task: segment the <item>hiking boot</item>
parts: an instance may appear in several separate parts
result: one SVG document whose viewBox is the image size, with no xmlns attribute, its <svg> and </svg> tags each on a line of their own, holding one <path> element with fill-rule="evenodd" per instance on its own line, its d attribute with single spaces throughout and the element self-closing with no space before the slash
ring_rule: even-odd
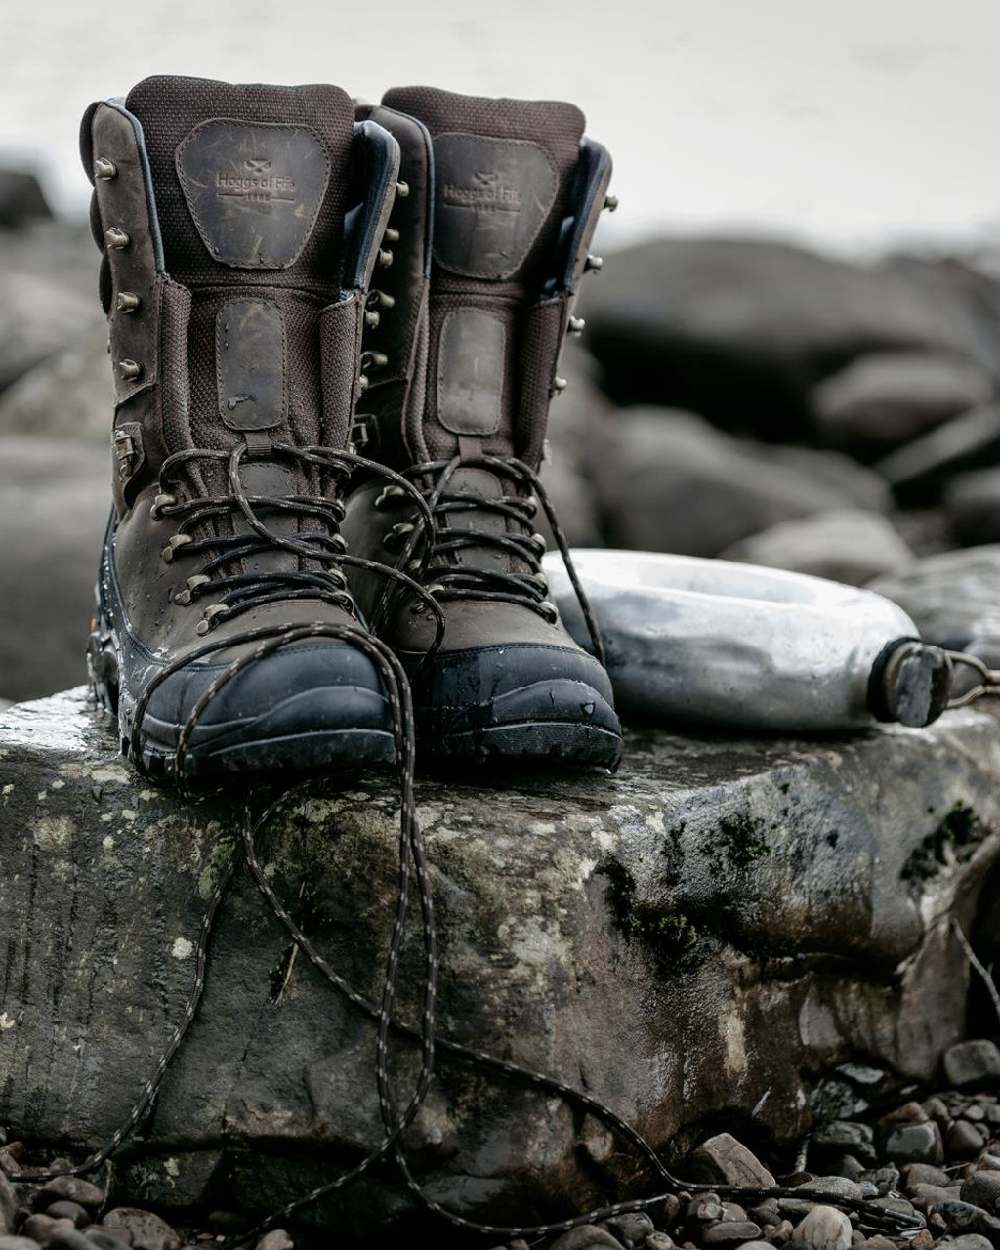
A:
<svg viewBox="0 0 1000 1250">
<path fill-rule="evenodd" d="M 365 480 L 352 491 L 344 528 L 353 552 L 375 560 L 395 559 L 431 593 L 445 614 L 444 645 L 434 651 L 434 617 L 421 600 L 391 593 L 361 570 L 350 573 L 352 587 L 372 626 L 388 641 L 411 675 L 421 750 L 426 755 L 457 759 L 534 758 L 613 766 L 620 756 L 621 734 L 608 678 L 600 660 L 575 644 L 560 621 L 539 566 L 546 542 L 534 527 L 550 399 L 565 386 L 556 369 L 564 337 L 583 328 L 571 311 L 583 272 L 601 265 L 588 249 L 601 209 L 614 206 L 606 191 L 612 165 L 605 149 L 583 137 L 584 115 L 570 104 L 467 97 L 429 88 L 401 88 L 359 113 L 390 131 L 399 142 L 401 186 L 386 239 L 395 261 L 370 295 L 364 340 L 367 385 L 353 435 L 358 450 L 416 482 L 434 512 L 438 537 L 429 551 L 412 502 L 398 486 Z"/>
<path fill-rule="evenodd" d="M 374 123 L 355 123 L 353 101 L 337 87 L 244 85 L 186 78 L 152 77 L 135 86 L 125 101 L 98 102 L 85 113 L 81 134 L 82 159 L 94 185 L 92 225 L 103 256 L 100 281 L 114 375 L 113 506 L 100 566 L 97 612 L 88 656 L 98 699 L 117 716 L 124 747 L 134 735 L 141 764 L 169 772 L 186 723 L 187 769 L 193 772 L 316 767 L 394 759 L 389 703 L 376 664 L 352 639 L 361 631 L 340 561 L 347 546 L 339 533 L 348 441 L 359 379 L 360 333 L 368 284 L 395 192 L 399 153 L 395 141 Z M 260 639 L 283 643 L 254 659 Z M 316 637 L 288 636 L 297 627 L 314 627 Z"/>
</svg>

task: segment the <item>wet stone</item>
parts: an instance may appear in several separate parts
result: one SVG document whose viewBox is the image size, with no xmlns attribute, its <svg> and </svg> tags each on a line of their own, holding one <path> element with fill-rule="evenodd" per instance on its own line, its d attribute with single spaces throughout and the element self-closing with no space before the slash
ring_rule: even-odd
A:
<svg viewBox="0 0 1000 1250">
<path fill-rule="evenodd" d="M 108 1213 L 103 1220 L 104 1226 L 110 1228 L 121 1228 L 131 1233 L 135 1250 L 181 1250 L 183 1239 L 158 1216 L 150 1212 L 134 1208 L 116 1208 Z"/>
<path fill-rule="evenodd" d="M 635 1250 L 654 1230 L 654 1225 L 650 1216 L 643 1212 L 629 1212 L 604 1221 L 603 1227 L 624 1244 L 627 1250 Z"/>
<path fill-rule="evenodd" d="M 54 1219 L 68 1219 L 78 1228 L 82 1228 L 91 1223 L 90 1216 L 84 1207 L 78 1203 L 67 1199 L 60 1199 L 47 1207 L 45 1213 Z"/>
<path fill-rule="evenodd" d="M 993 1245 L 990 1240 L 980 1234 L 969 1233 L 950 1239 L 946 1239 L 939 1243 L 942 1250 L 993 1250 Z"/>
<path fill-rule="evenodd" d="M 995 1213 L 1000 1201 L 1000 1172 L 983 1170 L 975 1172 L 972 1176 L 965 1180 L 961 1187 L 961 1199 Z"/>
<path fill-rule="evenodd" d="M 284 1229 L 277 1228 L 269 1231 L 256 1243 L 255 1250 L 294 1250 L 294 1242 L 290 1234 Z"/>
<path fill-rule="evenodd" d="M 44 1207 L 51 1202 L 63 1199 L 77 1203 L 89 1209 L 99 1209 L 105 1201 L 105 1191 L 96 1185 L 77 1176 L 60 1176 L 47 1183 L 39 1190 L 36 1205 Z"/>
<path fill-rule="evenodd" d="M 700 1239 L 703 1245 L 725 1247 L 740 1245 L 745 1242 L 757 1239 L 761 1234 L 761 1228 L 756 1224 L 749 1221 L 723 1221 L 711 1227 L 703 1233 Z"/>
<path fill-rule="evenodd" d="M 844 1213 L 833 1207 L 824 1205 L 816 1205 L 794 1230 L 795 1241 L 810 1250 L 847 1250 L 852 1243 L 852 1227 L 849 1219 Z"/>
<path fill-rule="evenodd" d="M 924 1185 L 944 1187 L 951 1183 L 948 1174 L 940 1168 L 926 1164 L 915 1163 L 905 1166 L 902 1171 L 902 1179 L 905 1187 L 909 1189 L 919 1185 Z"/>
<path fill-rule="evenodd" d="M 739 1186 L 772 1187 L 775 1183 L 774 1177 L 753 1153 L 728 1133 L 714 1136 L 703 1143 L 693 1152 L 691 1159 L 691 1173 L 693 1177 L 715 1183 Z"/>
<path fill-rule="evenodd" d="M 945 1140 L 945 1146 L 948 1154 L 960 1158 L 972 1158 L 987 1144 L 988 1134 L 985 1126 L 972 1123 L 966 1120 L 957 1120 L 949 1127 Z"/>
<path fill-rule="evenodd" d="M 963 1042 L 949 1048 L 944 1057 L 943 1063 L 945 1075 L 950 1084 L 965 1089 L 1000 1080 L 1000 1049 L 992 1042 L 982 1038 Z"/>
<path fill-rule="evenodd" d="M 942 1162 L 944 1156 L 941 1135 L 936 1123 L 930 1121 L 923 1123 L 900 1123 L 888 1131 L 885 1141 L 885 1154 L 896 1163 L 908 1163 L 917 1162 L 935 1164 Z"/>
<path fill-rule="evenodd" d="M 597 1226 L 585 1225 L 568 1231 L 553 1242 L 549 1250 L 624 1250 L 622 1243 L 604 1229 Z"/>
</svg>

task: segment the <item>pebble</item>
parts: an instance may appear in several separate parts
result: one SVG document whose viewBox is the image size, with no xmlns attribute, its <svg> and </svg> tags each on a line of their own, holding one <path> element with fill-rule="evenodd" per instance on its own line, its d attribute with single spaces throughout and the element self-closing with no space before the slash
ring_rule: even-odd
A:
<svg viewBox="0 0 1000 1250">
<path fill-rule="evenodd" d="M 606 1230 L 597 1226 L 583 1225 L 561 1235 L 548 1250 L 625 1250 L 621 1243 Z"/>
<path fill-rule="evenodd" d="M 64 1227 L 53 1234 L 49 1244 L 51 1250 L 93 1250 L 94 1243 L 81 1232 L 71 1227 Z"/>
<path fill-rule="evenodd" d="M 257 1242 L 255 1250 L 294 1250 L 294 1242 L 289 1233 L 283 1229 L 277 1228 L 269 1231 Z"/>
<path fill-rule="evenodd" d="M 132 1245 L 131 1234 L 122 1229 L 106 1229 L 92 1225 L 84 1231 L 84 1236 L 101 1250 L 119 1250 L 123 1247 L 128 1247 Z"/>
<path fill-rule="evenodd" d="M 988 1141 L 988 1132 L 984 1126 L 964 1120 L 956 1120 L 948 1129 L 945 1140 L 945 1145 L 949 1154 L 961 1158 L 971 1158 L 978 1154 Z"/>
<path fill-rule="evenodd" d="M 739 1186 L 770 1187 L 775 1185 L 775 1180 L 772 1174 L 753 1153 L 728 1133 L 714 1136 L 703 1143 L 693 1152 L 691 1159 L 692 1176 L 706 1179 L 710 1182 Z"/>
<path fill-rule="evenodd" d="M 38 1250 L 36 1242 L 24 1237 L 8 1234 L 0 1234 L 0 1250 Z"/>
<path fill-rule="evenodd" d="M 676 1250 L 675 1244 L 669 1235 L 660 1231 L 654 1231 L 648 1235 L 643 1244 L 644 1250 Z M 771 1250 L 767 1243 L 763 1243 L 767 1250 Z M 759 1245 L 762 1243 L 753 1243 Z"/>
<path fill-rule="evenodd" d="M 810 1250 L 848 1250 L 852 1243 L 852 1227 L 849 1219 L 844 1213 L 833 1207 L 824 1205 L 816 1205 L 794 1230 L 794 1240 Z"/>
<path fill-rule="evenodd" d="M 56 1220 L 63 1219 L 70 1220 L 76 1228 L 83 1228 L 91 1223 L 91 1217 L 82 1205 L 68 1199 L 60 1199 L 47 1207 L 45 1214 Z"/>
<path fill-rule="evenodd" d="M 942 1250 L 988 1250 L 993 1250 L 992 1244 L 988 1238 L 976 1233 L 962 1234 L 954 1239 L 945 1240 L 940 1243 Z"/>
<path fill-rule="evenodd" d="M 944 1057 L 943 1064 L 945 1075 L 950 1084 L 961 1089 L 967 1089 L 989 1082 L 1000 1080 L 1000 1051 L 994 1043 L 984 1039 L 976 1039 L 959 1043 L 949 1048 Z"/>
<path fill-rule="evenodd" d="M 908 1165 L 903 1169 L 902 1177 L 907 1188 L 912 1188 L 919 1185 L 946 1187 L 952 1183 L 947 1173 L 940 1168 L 925 1164 L 916 1163 Z"/>
<path fill-rule="evenodd" d="M 862 1189 L 858 1183 L 839 1176 L 833 1175 L 829 1176 L 818 1176 L 807 1184 L 809 1189 L 825 1194 L 858 1200 L 862 1197 Z"/>
<path fill-rule="evenodd" d="M 181 1250 L 183 1243 L 179 1235 L 161 1219 L 153 1213 L 139 1209 L 122 1207 L 110 1211 L 103 1219 L 104 1226 L 110 1228 L 123 1228 L 133 1235 L 133 1246 L 138 1250 Z"/>
<path fill-rule="evenodd" d="M 776 1226 L 781 1222 L 781 1218 L 777 1199 L 768 1199 L 749 1210 L 749 1214 L 753 1221 L 764 1227 Z"/>
<path fill-rule="evenodd" d="M 935 1209 L 935 1214 L 941 1217 L 949 1230 L 959 1232 L 973 1232 L 983 1234 L 996 1244 L 1000 1241 L 1000 1220 L 977 1206 L 961 1201 L 944 1203 Z"/>
<path fill-rule="evenodd" d="M 623 1243 L 627 1250 L 633 1250 L 641 1245 L 649 1235 L 655 1231 L 652 1219 L 645 1212 L 628 1212 L 604 1221 L 603 1227 L 615 1237 Z"/>
<path fill-rule="evenodd" d="M 860 1161 L 868 1163 L 874 1162 L 876 1158 L 874 1147 L 874 1132 L 870 1126 L 860 1122 L 840 1120 L 831 1122 L 821 1127 L 814 1133 L 812 1141 L 813 1148 L 818 1150 L 831 1149 L 848 1152 L 857 1157 Z"/>
<path fill-rule="evenodd" d="M 749 1221 L 724 1221 L 714 1225 L 702 1234 L 701 1241 L 704 1246 L 728 1247 L 741 1245 L 745 1242 L 755 1240 L 761 1236 L 761 1230 L 760 1226 Z"/>
<path fill-rule="evenodd" d="M 24 1220 L 19 1229 L 20 1234 L 30 1237 L 42 1247 L 47 1247 L 55 1234 L 61 1231 L 74 1228 L 73 1222 L 65 1219 L 51 1217 L 47 1214 L 35 1213 Z"/>
<path fill-rule="evenodd" d="M 83 1207 L 95 1210 L 101 1207 L 105 1200 L 105 1191 L 96 1185 L 79 1177 L 71 1176 L 60 1176 L 45 1184 L 38 1193 L 36 1205 L 43 1207 L 50 1202 L 63 1199 L 77 1203 Z"/>
<path fill-rule="evenodd" d="M 1000 1202 L 1000 1172 L 984 1170 L 978 1170 L 961 1185 L 961 1199 L 992 1212 L 996 1211 Z"/>
<path fill-rule="evenodd" d="M 926 1120 L 922 1124 L 910 1121 L 899 1123 L 888 1131 L 885 1140 L 885 1154 L 896 1163 L 923 1163 L 938 1164 L 942 1162 L 944 1156 L 941 1135 L 937 1122 Z"/>
</svg>

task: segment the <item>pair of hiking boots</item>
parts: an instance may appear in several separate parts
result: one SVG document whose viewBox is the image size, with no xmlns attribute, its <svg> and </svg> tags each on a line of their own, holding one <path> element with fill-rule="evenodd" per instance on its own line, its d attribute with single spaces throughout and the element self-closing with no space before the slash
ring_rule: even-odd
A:
<svg viewBox="0 0 1000 1250">
<path fill-rule="evenodd" d="M 335 86 L 279 87 L 153 76 L 125 98 L 91 105 L 80 131 L 83 161 L 94 186 L 92 212 L 115 385 L 113 508 L 104 546 L 89 657 L 95 689 L 147 767 L 169 772 L 181 738 L 195 771 L 301 769 L 392 760 L 396 749 L 385 678 L 355 635 L 372 630 L 400 660 L 411 684 L 419 748 L 425 756 L 471 761 L 496 756 L 613 766 L 622 746 L 608 678 L 599 660 L 572 642 L 550 601 L 540 562 L 546 543 L 534 527 L 550 397 L 565 385 L 556 373 L 563 337 L 582 328 L 571 312 L 580 277 L 601 262 L 588 253 L 612 168 L 605 149 L 583 137 L 584 117 L 570 104 L 467 97 L 423 87 L 392 89 L 380 105 L 358 105 Z M 311 624 L 291 645 L 261 649 L 256 639 Z"/>
</svg>

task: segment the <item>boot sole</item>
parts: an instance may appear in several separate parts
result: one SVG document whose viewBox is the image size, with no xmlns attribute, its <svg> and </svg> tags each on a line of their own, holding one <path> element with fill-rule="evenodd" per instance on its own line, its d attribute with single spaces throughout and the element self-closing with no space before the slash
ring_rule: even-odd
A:
<svg viewBox="0 0 1000 1250">
<path fill-rule="evenodd" d="M 320 687 L 289 696 L 257 717 L 197 727 L 188 745 L 185 771 L 190 780 L 237 773 L 310 773 L 324 770 L 392 764 L 396 758 L 395 737 L 389 730 L 348 727 L 314 728 L 335 715 L 349 722 L 371 712 L 374 691 L 352 686 Z M 154 778 L 166 780 L 176 777 L 176 747 L 183 726 L 146 715 L 140 738 L 141 761 L 133 758 L 132 739 L 134 700 L 121 699 L 118 664 L 109 636 L 93 633 L 88 651 L 91 687 L 99 707 L 117 722 L 121 754 L 141 766 Z"/>
<path fill-rule="evenodd" d="M 619 721 L 605 696 L 584 681 L 553 677 L 503 691 L 487 699 L 463 701 L 459 683 L 437 681 L 437 695 L 448 693 L 451 699 L 416 706 L 421 755 L 427 759 L 483 763 L 505 759 L 525 762 L 534 761 L 591 767 L 615 768 L 621 758 L 622 740 Z"/>
<path fill-rule="evenodd" d="M 482 764 L 506 760 L 524 762 L 532 761 L 588 767 L 614 768 L 619 762 L 622 749 L 622 737 L 607 730 L 565 722 L 528 722 L 463 733 L 445 735 L 423 752 L 432 760 L 471 761 Z"/>
</svg>

